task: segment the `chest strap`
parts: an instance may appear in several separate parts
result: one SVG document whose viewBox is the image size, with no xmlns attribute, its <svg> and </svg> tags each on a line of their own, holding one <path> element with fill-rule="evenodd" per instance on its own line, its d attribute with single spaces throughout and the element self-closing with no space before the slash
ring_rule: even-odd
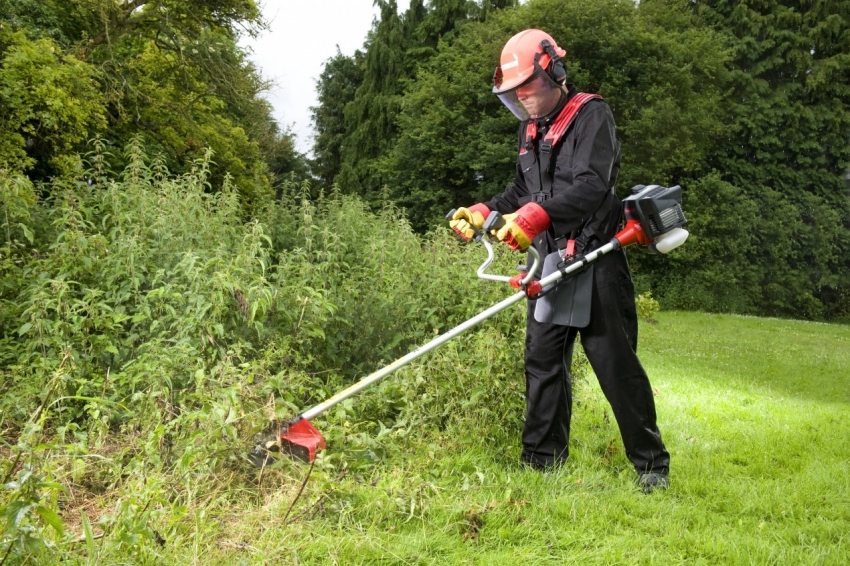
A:
<svg viewBox="0 0 850 566">
<path fill-rule="evenodd" d="M 547 131 L 540 145 L 540 150 L 548 154 L 563 136 L 584 104 L 595 99 L 602 99 L 601 95 L 588 93 L 576 93 L 565 105 Z M 527 120 L 520 141 L 519 153 L 522 155 L 532 148 L 538 133 L 537 120 Z"/>
<path fill-rule="evenodd" d="M 558 143 L 573 121 L 579 110 L 588 102 L 595 99 L 602 99 L 601 95 L 588 93 L 577 93 L 569 100 L 550 127 L 544 137 L 540 147 L 541 152 L 550 153 L 554 145 Z"/>
</svg>

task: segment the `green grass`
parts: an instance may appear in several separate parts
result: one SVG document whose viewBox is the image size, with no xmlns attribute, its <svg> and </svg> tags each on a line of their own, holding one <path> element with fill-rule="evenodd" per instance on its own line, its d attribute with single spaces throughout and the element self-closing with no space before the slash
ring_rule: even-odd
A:
<svg viewBox="0 0 850 566">
<path fill-rule="evenodd" d="M 672 454 L 671 490 L 647 496 L 637 490 L 610 412 L 592 376 L 578 383 L 570 463 L 561 471 L 540 474 L 517 465 L 519 399 L 501 434 L 481 434 L 482 430 L 499 429 L 499 424 L 458 421 L 444 431 L 422 430 L 403 439 L 386 438 L 394 446 L 369 466 L 343 446 L 331 447 L 313 471 L 287 522 L 282 521 L 308 466 L 283 462 L 268 473 L 258 493 L 242 501 L 220 501 L 210 507 L 197 538 L 163 551 L 164 561 L 220 563 L 387 564 L 667 564 L 847 564 L 850 557 L 850 327 L 772 319 L 687 313 L 661 313 L 656 324 L 642 324 L 641 355 L 653 382 L 662 432 Z M 347 472 L 341 462 L 348 456 L 359 464 Z"/>
<path fill-rule="evenodd" d="M 577 380 L 570 462 L 557 472 L 539 473 L 517 465 L 523 405 L 519 360 L 521 344 L 501 337 L 492 326 L 461 337 L 353 400 L 368 416 L 387 398 L 411 403 L 380 428 L 357 412 L 337 411 L 314 420 L 330 442 L 314 467 L 284 459 L 261 473 L 234 465 L 221 474 L 187 473 L 176 479 L 136 457 L 133 470 L 114 468 L 119 479 L 106 490 L 87 490 L 70 482 L 62 514 L 68 534 L 53 549 L 69 563 L 114 564 L 733 564 L 848 564 L 850 555 L 850 327 L 798 321 L 663 311 L 654 323 L 642 322 L 640 353 L 654 387 L 661 431 L 672 455 L 671 490 L 646 496 L 636 488 L 634 472 L 625 457 L 613 417 L 592 375 Z M 481 397 L 450 419 L 409 419 L 405 416 L 425 409 L 414 405 L 416 396 L 467 390 Z M 471 371 L 450 371 L 454 364 L 476 362 Z M 500 388 L 489 396 L 478 387 L 482 383 Z M 85 532 L 85 515 L 94 535 L 74 537 Z M 480 359 L 488 345 L 493 348 L 493 358 Z M 422 390 L 424 379 L 443 380 Z M 498 376 L 496 367 L 507 367 L 507 375 Z"/>
</svg>

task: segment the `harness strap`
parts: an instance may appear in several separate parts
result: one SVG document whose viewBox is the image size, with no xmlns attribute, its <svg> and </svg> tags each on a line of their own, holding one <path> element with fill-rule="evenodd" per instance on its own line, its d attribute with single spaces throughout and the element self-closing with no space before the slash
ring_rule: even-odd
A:
<svg viewBox="0 0 850 566">
<path fill-rule="evenodd" d="M 576 93 L 566 104 L 547 131 L 540 145 L 540 152 L 548 156 L 553 148 L 559 141 L 571 124 L 578 112 L 586 102 L 596 99 L 602 99 L 601 95 L 589 93 Z M 532 148 L 538 133 L 538 128 L 535 120 L 528 120 L 520 136 L 519 151 L 520 155 L 526 154 L 528 150 Z"/>
<path fill-rule="evenodd" d="M 533 143 L 537 136 L 537 124 L 535 120 L 531 120 L 526 123 L 524 131 L 524 141 L 521 137 L 520 144 L 520 155 L 527 153 L 528 149 L 532 147 Z"/>
<path fill-rule="evenodd" d="M 591 100 L 598 99 L 602 99 L 601 95 L 589 93 L 577 93 L 569 100 L 545 135 L 541 147 L 541 151 L 549 152 L 554 145 L 559 141 L 571 124 L 576 115 L 583 105 Z"/>
</svg>

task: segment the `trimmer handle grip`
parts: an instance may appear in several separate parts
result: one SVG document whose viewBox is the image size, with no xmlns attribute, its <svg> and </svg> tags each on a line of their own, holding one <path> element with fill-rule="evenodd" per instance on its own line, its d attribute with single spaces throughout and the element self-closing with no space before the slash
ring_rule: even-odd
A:
<svg viewBox="0 0 850 566">
<path fill-rule="evenodd" d="M 485 233 L 472 227 L 474 234 L 473 239 L 477 241 L 483 237 Z M 445 215 L 445 219 L 451 222 L 455 213 L 456 213 L 457 209 L 453 208 Z M 461 236 L 463 240 L 466 240 L 466 237 Z"/>
<path fill-rule="evenodd" d="M 497 211 L 492 211 L 488 216 L 483 225 L 484 232 L 488 234 L 492 231 L 500 229 L 505 223 L 503 216 Z"/>
</svg>

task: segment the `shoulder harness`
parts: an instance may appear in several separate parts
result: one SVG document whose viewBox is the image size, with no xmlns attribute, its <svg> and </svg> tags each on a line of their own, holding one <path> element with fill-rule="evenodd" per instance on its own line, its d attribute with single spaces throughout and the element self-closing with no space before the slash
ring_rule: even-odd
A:
<svg viewBox="0 0 850 566">
<path fill-rule="evenodd" d="M 592 100 L 602 99 L 601 95 L 588 93 L 576 93 L 565 105 L 548 129 L 539 145 L 539 161 L 544 167 L 537 172 L 539 185 L 532 195 L 535 202 L 542 202 L 551 197 L 553 180 L 554 166 L 553 150 L 563 137 L 572 124 L 578 113 L 584 105 Z M 533 120 L 528 120 L 521 134 L 520 139 L 519 156 L 525 156 L 533 147 L 538 134 L 537 122 Z M 576 251 L 576 233 L 555 237 L 559 248 L 567 248 L 561 252 L 571 257 Z M 584 241 L 579 246 L 584 248 Z"/>
<path fill-rule="evenodd" d="M 549 128 L 540 145 L 541 152 L 550 153 L 552 149 L 560 140 L 568 129 L 581 108 L 590 100 L 602 99 L 601 95 L 581 92 L 575 94 L 566 104 Z M 533 143 L 537 136 L 537 122 L 529 119 L 524 129 L 524 140 L 521 141 L 519 150 L 521 155 L 526 153 Z"/>
</svg>

